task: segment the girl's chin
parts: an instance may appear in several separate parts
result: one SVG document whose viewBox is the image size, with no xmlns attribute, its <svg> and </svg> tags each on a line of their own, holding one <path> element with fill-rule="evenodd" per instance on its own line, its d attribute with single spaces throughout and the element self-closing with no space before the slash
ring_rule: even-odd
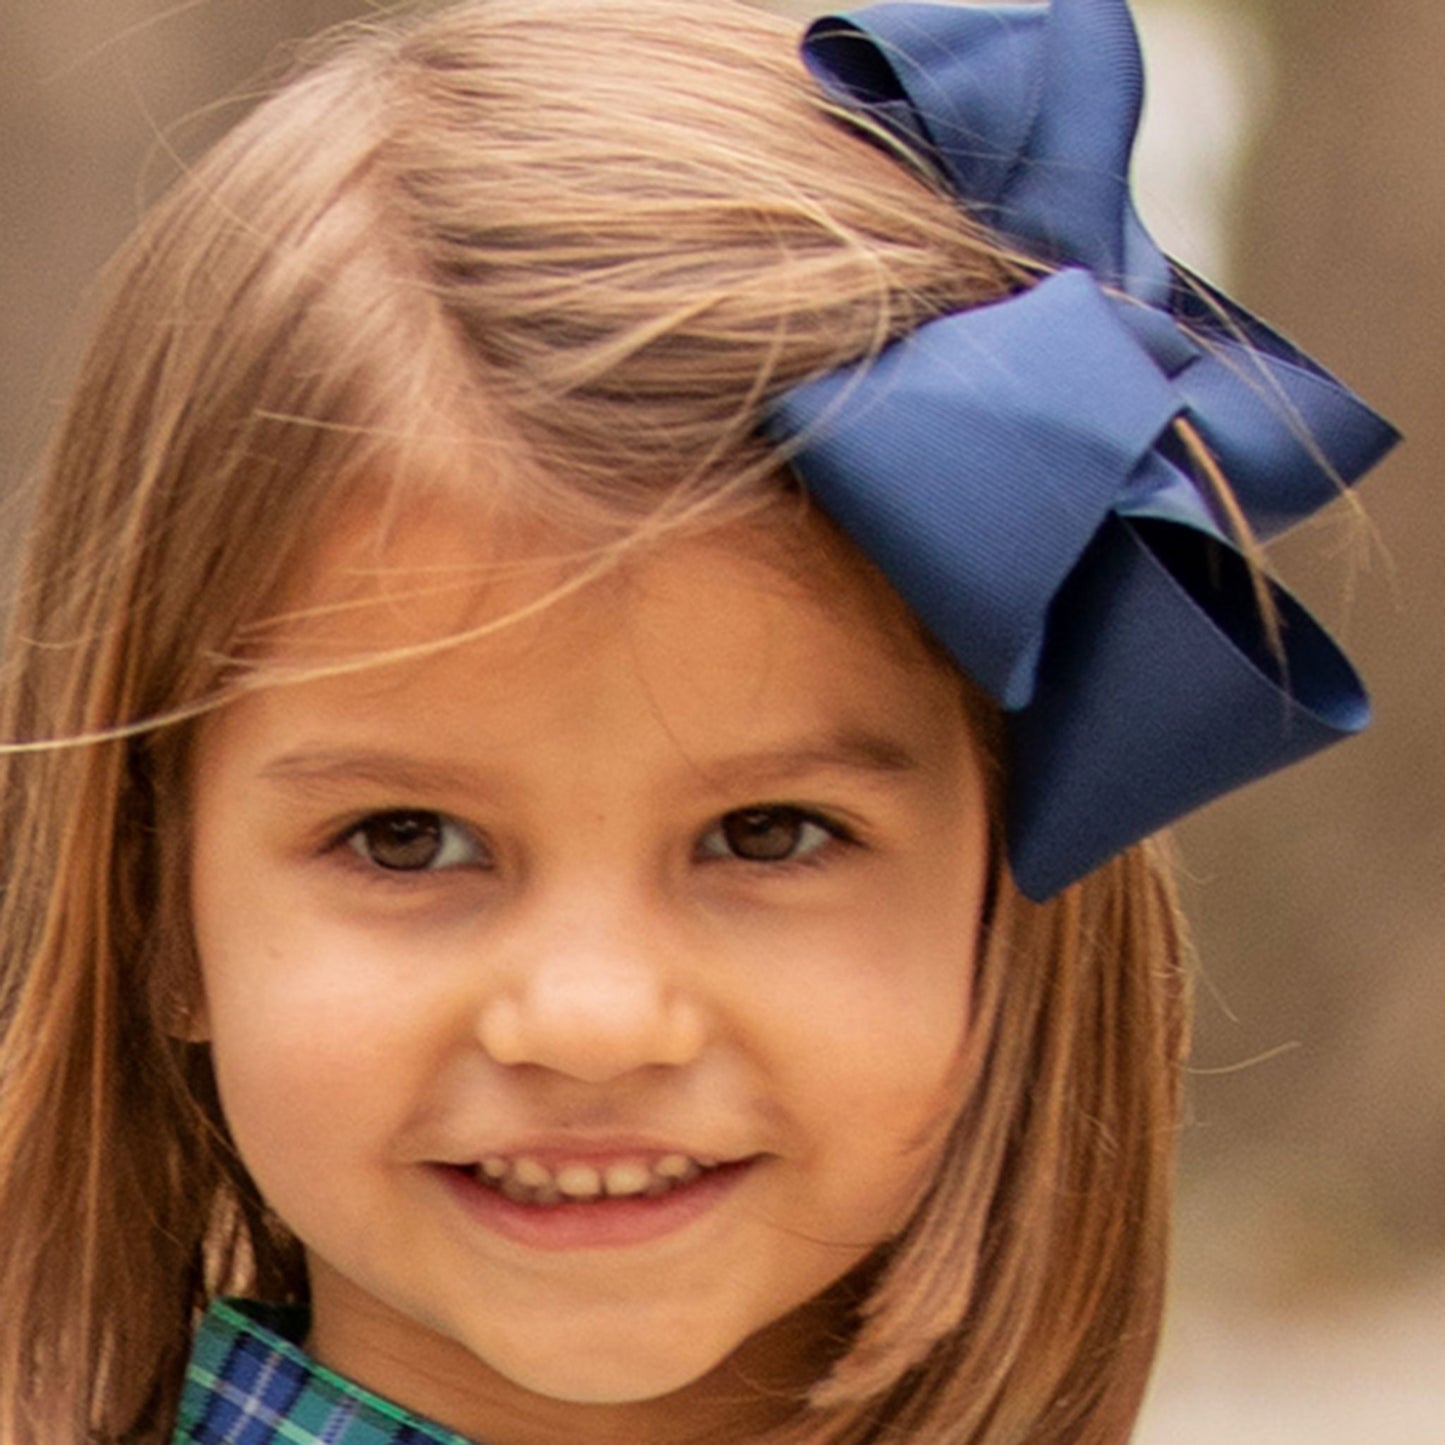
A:
<svg viewBox="0 0 1445 1445">
<path fill-rule="evenodd" d="M 756 1371 L 766 1377 L 780 1377 L 775 1358 L 779 1340 L 776 1323 L 749 1335 L 741 1324 L 736 1332 L 715 1319 L 706 1330 L 638 1328 L 635 1334 L 582 1324 L 530 1337 L 525 1330 L 488 1343 L 477 1354 L 493 1374 L 534 1396 L 577 1407 L 618 1408 L 640 1406 L 680 1395 L 706 1396 L 717 1390 L 736 1399 L 742 1391 L 741 1383 Z"/>
<path fill-rule="evenodd" d="M 584 1412 L 594 1409 L 619 1419 L 636 1410 L 644 1418 L 650 1405 L 659 1404 L 669 1413 L 685 1407 L 694 1421 L 733 1413 L 751 1399 L 762 1417 L 773 1422 L 786 1417 L 830 1367 L 848 1335 L 850 1281 L 846 1279 L 762 1327 L 735 1339 L 716 1329 L 707 1340 L 679 1331 L 662 1340 L 655 1334 L 626 1343 L 612 1330 L 605 1338 L 570 1336 L 561 1354 L 545 1348 L 529 1352 L 525 1340 L 511 1340 L 505 1355 L 492 1355 L 487 1368 L 530 1395 Z"/>
</svg>

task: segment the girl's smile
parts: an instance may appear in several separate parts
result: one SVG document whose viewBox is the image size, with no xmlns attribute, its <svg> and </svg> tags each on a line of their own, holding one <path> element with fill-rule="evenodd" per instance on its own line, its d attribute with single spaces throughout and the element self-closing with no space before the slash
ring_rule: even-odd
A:
<svg viewBox="0 0 1445 1445">
<path fill-rule="evenodd" d="M 660 1155 L 639 1150 L 581 1151 L 574 1145 L 557 1153 L 568 1161 L 548 1167 L 544 1150 L 530 1150 L 515 1159 L 493 1155 L 476 1167 L 444 1171 L 461 1204 L 490 1229 L 510 1239 L 540 1249 L 587 1249 L 639 1244 L 667 1236 L 714 1207 L 760 1162 L 756 1155 L 723 1164 L 703 1164 L 678 1151 Z"/>
<path fill-rule="evenodd" d="M 206 724 L 194 778 L 193 906 L 204 988 L 203 1020 L 235 1144 L 265 1197 L 307 1248 L 313 1299 L 312 1347 L 325 1363 L 493 1445 L 625 1422 L 645 1441 L 652 1407 L 723 1399 L 735 1428 L 740 1392 L 771 1412 L 818 1369 L 817 1345 L 795 1358 L 787 1316 L 821 1295 L 902 1226 L 930 1175 L 956 1102 L 988 848 L 986 786 L 958 678 L 933 658 L 891 592 L 814 521 L 787 538 L 736 531 L 710 541 L 671 541 L 552 607 L 439 652 L 247 694 Z M 272 655 L 302 665 L 427 642 L 513 614 L 556 578 L 490 580 L 474 514 L 453 502 L 386 538 L 357 528 L 329 548 Z"/>
</svg>

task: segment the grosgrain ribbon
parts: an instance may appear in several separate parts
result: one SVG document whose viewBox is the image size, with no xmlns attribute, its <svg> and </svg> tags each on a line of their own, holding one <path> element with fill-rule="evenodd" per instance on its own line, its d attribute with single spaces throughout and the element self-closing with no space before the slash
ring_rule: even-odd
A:
<svg viewBox="0 0 1445 1445">
<path fill-rule="evenodd" d="M 974 7 L 890 4 L 814 23 L 803 44 L 805 61 L 830 98 L 881 123 L 932 162 L 968 209 L 1058 273 L 1010 299 L 929 322 L 872 360 L 789 391 L 768 420 L 810 493 L 878 566 L 964 671 L 1006 710 L 1009 750 L 1007 837 L 1012 869 L 1024 893 L 1041 900 L 1197 805 L 1358 731 L 1370 718 L 1367 697 L 1353 669 L 1318 623 L 1282 587 L 1267 581 L 1281 628 L 1276 644 L 1260 616 L 1256 579 L 1183 453 L 1173 422 L 1186 417 L 1210 448 L 1256 536 L 1269 537 L 1335 498 L 1394 445 L 1397 433 L 1334 378 L 1261 322 L 1167 258 L 1138 221 L 1127 174 L 1142 101 L 1142 60 L 1125 0 L 1056 0 L 1051 4 Z"/>
</svg>

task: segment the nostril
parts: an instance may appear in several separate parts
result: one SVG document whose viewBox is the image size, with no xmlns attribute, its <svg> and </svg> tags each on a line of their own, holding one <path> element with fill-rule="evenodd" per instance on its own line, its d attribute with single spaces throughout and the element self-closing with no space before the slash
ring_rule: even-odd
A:
<svg viewBox="0 0 1445 1445">
<path fill-rule="evenodd" d="M 665 1025 L 666 1034 L 665 1055 L 658 1062 L 675 1065 L 686 1064 L 699 1056 L 706 1044 L 707 1032 L 703 1014 L 693 1001 L 676 995 L 667 1002 Z"/>
<path fill-rule="evenodd" d="M 489 1001 L 480 1021 L 479 1036 L 484 1049 L 493 1060 L 502 1065 L 515 1065 L 528 1062 L 522 1026 L 521 1010 L 514 999 L 505 996 Z"/>
</svg>

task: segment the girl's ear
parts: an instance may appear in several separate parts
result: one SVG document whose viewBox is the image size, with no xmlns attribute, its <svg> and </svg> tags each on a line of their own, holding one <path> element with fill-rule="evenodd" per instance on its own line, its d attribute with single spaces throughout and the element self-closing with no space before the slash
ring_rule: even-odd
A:
<svg viewBox="0 0 1445 1445">
<path fill-rule="evenodd" d="M 179 989 L 167 989 L 156 1001 L 155 1016 L 162 1032 L 168 1037 L 180 1042 L 202 1044 L 210 1041 L 208 1009 L 201 988 L 196 984 L 193 988 Z"/>
<path fill-rule="evenodd" d="M 151 977 L 151 1013 L 161 1033 L 179 1042 L 206 1043 L 210 1041 L 209 1012 L 198 961 L 194 956 L 194 949 L 187 946 L 184 958 L 161 963 Z"/>
<path fill-rule="evenodd" d="M 164 1025 L 167 1035 L 179 1041 L 197 1044 L 209 1043 L 210 1037 L 208 1013 L 203 998 L 190 1007 L 184 1006 L 177 1009 L 173 1017 L 165 1018 Z"/>
</svg>

